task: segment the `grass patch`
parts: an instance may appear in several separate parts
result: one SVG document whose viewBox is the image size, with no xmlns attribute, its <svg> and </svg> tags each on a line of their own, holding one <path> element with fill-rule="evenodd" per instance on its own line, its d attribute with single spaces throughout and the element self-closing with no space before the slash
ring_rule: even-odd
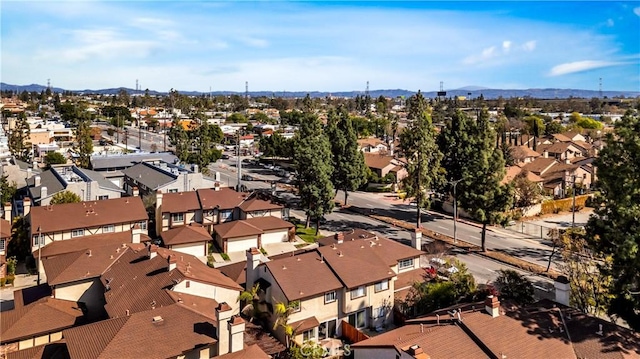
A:
<svg viewBox="0 0 640 359">
<path fill-rule="evenodd" d="M 305 228 L 305 225 L 297 222 L 296 227 L 296 235 L 298 236 L 304 241 L 308 243 L 315 243 L 317 239 L 322 238 L 322 236 L 320 235 L 315 235 L 316 230 L 313 227 Z"/>
<path fill-rule="evenodd" d="M 301 244 L 296 244 L 295 247 L 296 249 L 300 249 L 305 247 L 309 245 L 309 243 L 299 243 Z"/>
</svg>

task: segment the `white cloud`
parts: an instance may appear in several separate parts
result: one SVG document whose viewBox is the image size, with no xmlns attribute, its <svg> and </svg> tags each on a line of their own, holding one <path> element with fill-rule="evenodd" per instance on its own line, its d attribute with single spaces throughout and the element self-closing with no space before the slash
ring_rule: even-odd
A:
<svg viewBox="0 0 640 359">
<path fill-rule="evenodd" d="M 578 61 L 560 64 L 553 67 L 550 71 L 550 76 L 558 76 L 586 71 L 600 68 L 614 66 L 622 64 L 618 62 L 605 61 L 587 60 Z"/>
<path fill-rule="evenodd" d="M 269 46 L 269 42 L 266 40 L 258 38 L 250 37 L 243 37 L 239 38 L 239 40 L 246 45 L 251 47 L 260 48 L 265 48 Z"/>
<path fill-rule="evenodd" d="M 496 56 L 496 46 L 492 46 L 482 50 L 481 54 L 477 55 L 472 55 L 468 57 L 463 60 L 463 63 L 469 65 L 478 64 L 486 61 Z"/>
<path fill-rule="evenodd" d="M 522 49 L 528 52 L 529 52 L 533 51 L 536 47 L 537 43 L 535 40 L 532 40 L 527 42 L 522 45 Z"/>
<path fill-rule="evenodd" d="M 511 41 L 505 40 L 502 44 L 503 52 L 508 53 L 511 47 L 512 43 Z"/>
<path fill-rule="evenodd" d="M 637 14 L 635 15 L 640 16 L 640 7 L 637 7 L 633 9 L 634 14 Z"/>
<path fill-rule="evenodd" d="M 615 24 L 614 20 L 610 18 L 609 18 L 606 23 L 607 26 L 609 27 L 613 27 Z"/>
</svg>

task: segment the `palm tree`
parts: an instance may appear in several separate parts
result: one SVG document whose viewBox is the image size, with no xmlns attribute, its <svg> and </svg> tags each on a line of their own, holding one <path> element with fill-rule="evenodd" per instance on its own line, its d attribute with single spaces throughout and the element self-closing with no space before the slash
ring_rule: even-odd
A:
<svg viewBox="0 0 640 359">
<path fill-rule="evenodd" d="M 243 302 L 247 304 L 242 308 L 241 313 L 246 316 L 250 318 L 250 321 L 261 318 L 262 313 L 258 307 L 258 304 L 260 299 L 258 294 L 259 292 L 259 284 L 256 283 L 251 289 L 250 291 L 244 291 L 240 293 L 237 299 L 237 302 Z"/>
<path fill-rule="evenodd" d="M 302 323 L 294 328 L 288 323 L 289 317 L 294 311 L 294 310 L 299 304 L 298 300 L 287 304 L 281 302 L 277 302 L 275 306 L 275 313 L 274 313 L 277 317 L 275 321 L 273 326 L 273 330 L 277 330 L 280 326 L 284 330 L 286 342 L 286 346 L 289 347 L 293 344 L 291 339 L 296 336 L 298 328 Z"/>
</svg>

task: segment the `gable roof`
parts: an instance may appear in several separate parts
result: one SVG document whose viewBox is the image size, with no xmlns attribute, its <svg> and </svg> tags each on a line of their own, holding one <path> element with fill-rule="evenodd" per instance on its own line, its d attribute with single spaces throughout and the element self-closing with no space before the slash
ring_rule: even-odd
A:
<svg viewBox="0 0 640 359">
<path fill-rule="evenodd" d="M 132 314 L 128 316 L 106 320 L 63 331 L 71 359 L 85 359 L 96 358 L 107 359 L 152 357 L 157 358 L 169 358 L 178 356 L 203 346 L 207 346 L 218 342 L 215 338 L 216 328 L 210 319 L 175 303 L 169 306 Z"/>
<path fill-rule="evenodd" d="M 383 155 L 376 153 L 364 153 L 364 157 L 366 166 L 376 169 L 383 169 L 391 165 L 396 166 L 392 162 L 395 158 L 392 156 Z"/>
<path fill-rule="evenodd" d="M 19 306 L 12 310 L 3 311 L 1 315 L 0 328 L 1 335 L 0 339 L 0 343 L 4 344 L 53 332 L 72 327 L 80 322 L 83 316 L 82 311 L 76 302 L 48 297 L 45 297 L 35 302 L 25 306 Z"/>
<path fill-rule="evenodd" d="M 187 192 L 165 193 L 162 196 L 162 208 L 161 206 L 162 213 L 180 213 L 198 210 L 200 207 L 200 203 L 198 199 L 197 193 L 194 191 L 185 191 Z"/>
<path fill-rule="evenodd" d="M 6 358 L 9 359 L 68 359 L 68 354 L 65 340 L 61 338 L 61 340 L 16 351 L 6 353 Z"/>
<path fill-rule="evenodd" d="M 163 161 L 169 163 L 175 163 L 177 159 L 175 155 L 169 152 L 157 152 L 159 153 L 137 154 L 113 155 L 103 156 L 105 155 L 100 155 L 92 156 L 90 161 L 93 169 L 96 170 L 100 170 L 112 168 L 126 168 L 131 167 L 137 163 L 143 161 L 154 162 Z"/>
<path fill-rule="evenodd" d="M 276 229 L 280 229 L 291 228 L 295 227 L 293 224 L 280 218 L 272 216 L 265 216 L 261 217 L 249 218 L 244 221 L 248 224 L 254 226 L 259 229 L 263 231 L 267 231 Z"/>
<path fill-rule="evenodd" d="M 198 189 L 197 192 L 200 203 L 203 210 L 213 209 L 217 207 L 220 209 L 232 209 L 239 205 L 247 196 L 247 194 L 239 192 L 227 187 L 222 187 L 218 190 L 212 189 Z"/>
<path fill-rule="evenodd" d="M 376 238 L 377 235 L 363 229 L 357 228 L 353 228 L 348 231 L 339 232 L 331 236 L 324 237 L 317 240 L 318 244 L 322 246 L 330 245 L 334 243 L 338 243 L 339 237 L 344 241 L 349 241 L 357 239 L 365 239 Z"/>
<path fill-rule="evenodd" d="M 58 232 L 69 231 L 73 229 L 89 228 L 112 224 L 125 223 L 148 220 L 148 216 L 146 210 L 140 197 L 125 197 L 96 201 L 88 201 L 84 202 L 32 207 L 29 214 L 30 222 L 33 233 L 37 233 L 37 228 L 40 228 L 41 233 Z"/>
<path fill-rule="evenodd" d="M 216 357 L 218 359 L 269 359 L 272 357 L 262 350 L 258 344 L 255 344 L 248 346 L 242 350 L 236 352 L 224 354 L 224 355 Z"/>
<path fill-rule="evenodd" d="M 247 353 L 252 353 L 250 349 L 254 344 L 259 346 L 263 351 L 269 355 L 275 355 L 284 351 L 287 349 L 282 343 L 271 335 L 271 333 L 266 330 L 261 326 L 255 324 L 250 321 L 245 322 L 244 342 Z M 252 359 L 252 357 L 248 357 L 247 359 Z"/>
<path fill-rule="evenodd" d="M 39 200 L 41 197 L 41 191 L 42 187 L 47 187 L 48 196 L 64 190 L 67 187 L 61 181 L 53 172 L 50 168 L 36 176 L 40 176 L 40 186 L 35 187 L 35 176 L 27 179 L 27 183 L 30 197 L 35 200 Z"/>
<path fill-rule="evenodd" d="M 320 247 L 316 249 L 323 257 L 335 274 L 345 286 L 349 289 L 391 278 L 395 275 L 388 264 L 378 256 L 374 254 L 369 245 L 363 241 L 348 241 L 341 244 L 336 244 Z"/>
<path fill-rule="evenodd" d="M 134 179 L 139 183 L 151 190 L 155 190 L 177 180 L 178 175 L 162 169 L 153 165 L 153 164 L 146 162 L 141 162 L 129 168 L 123 170 L 124 176 Z"/>
<path fill-rule="evenodd" d="M 559 141 L 564 142 L 568 142 L 572 140 L 572 139 L 564 134 L 557 133 L 559 134 L 552 134 L 551 137 L 556 140 Z"/>
<path fill-rule="evenodd" d="M 374 147 L 379 145 L 383 145 L 387 148 L 387 144 L 383 141 L 377 138 L 363 138 L 357 140 L 358 146 L 362 148 L 363 147 L 370 146 Z"/>
<path fill-rule="evenodd" d="M 68 253 L 86 250 L 95 247 L 110 245 L 117 247 L 124 243 L 131 243 L 132 239 L 132 231 L 125 231 L 121 232 L 118 232 L 79 237 L 66 240 L 54 241 L 41 248 L 34 251 L 34 256 L 38 257 L 38 251 L 41 250 L 41 257 L 45 258 Z M 150 240 L 150 238 L 146 235 L 141 235 L 141 241 Z"/>
<path fill-rule="evenodd" d="M 237 262 L 232 264 L 222 266 L 216 268 L 226 276 L 230 278 L 240 285 L 244 286 L 246 282 L 246 268 L 247 264 L 246 261 Z"/>
<path fill-rule="evenodd" d="M 255 197 L 250 199 L 243 201 L 238 207 L 245 212 L 248 212 L 264 210 L 282 209 L 283 206 L 276 204 L 263 200 L 262 200 Z"/>
<path fill-rule="evenodd" d="M 321 294 L 342 288 L 342 284 L 324 261 L 318 252 L 310 252 L 302 254 L 270 261 L 264 264 L 268 269 L 286 297 L 288 301 L 292 301 L 315 296 Z"/>
<path fill-rule="evenodd" d="M 231 238 L 235 238 L 256 235 L 264 233 L 262 230 L 250 224 L 244 220 L 237 220 L 215 225 L 213 227 L 214 232 L 222 238 L 224 239 Z"/>
<path fill-rule="evenodd" d="M 12 237 L 11 236 L 11 231 L 12 227 L 11 223 L 7 220 L 3 219 L 0 219 L 0 238 L 4 239 Z"/>
<path fill-rule="evenodd" d="M 510 166 L 506 168 L 506 173 L 504 178 L 501 183 L 504 184 L 508 183 L 514 180 L 522 171 L 526 171 L 526 178 L 530 181 L 536 183 L 543 182 L 543 179 L 535 173 L 525 170 L 518 166 Z"/>
<path fill-rule="evenodd" d="M 539 152 L 535 151 L 527 146 L 526 145 L 522 145 L 520 146 L 514 146 L 513 148 L 517 149 L 520 151 L 522 151 L 522 153 L 524 156 L 525 157 L 534 157 L 532 158 L 540 157 L 541 155 Z"/>
<path fill-rule="evenodd" d="M 555 158 L 538 157 L 532 162 L 528 163 L 522 167 L 522 169 L 540 175 L 542 174 L 550 168 L 558 163 Z"/>
<path fill-rule="evenodd" d="M 192 224 L 175 228 L 162 232 L 161 235 L 162 240 L 165 245 L 173 245 L 193 243 L 206 242 L 212 239 L 212 238 L 207 229 L 202 226 L 195 223 Z"/>
</svg>

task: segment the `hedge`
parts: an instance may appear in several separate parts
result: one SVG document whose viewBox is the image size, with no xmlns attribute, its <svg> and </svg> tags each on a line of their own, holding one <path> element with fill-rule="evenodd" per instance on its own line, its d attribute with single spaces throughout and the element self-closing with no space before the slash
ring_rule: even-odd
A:
<svg viewBox="0 0 640 359">
<path fill-rule="evenodd" d="M 567 212 L 572 211 L 573 205 L 573 197 L 557 200 L 553 200 L 547 201 L 542 203 L 541 208 L 541 214 L 557 213 L 563 211 Z M 579 195 L 581 196 L 576 196 L 575 200 L 576 206 L 576 210 L 579 210 L 585 207 L 586 201 L 591 195 Z"/>
</svg>

